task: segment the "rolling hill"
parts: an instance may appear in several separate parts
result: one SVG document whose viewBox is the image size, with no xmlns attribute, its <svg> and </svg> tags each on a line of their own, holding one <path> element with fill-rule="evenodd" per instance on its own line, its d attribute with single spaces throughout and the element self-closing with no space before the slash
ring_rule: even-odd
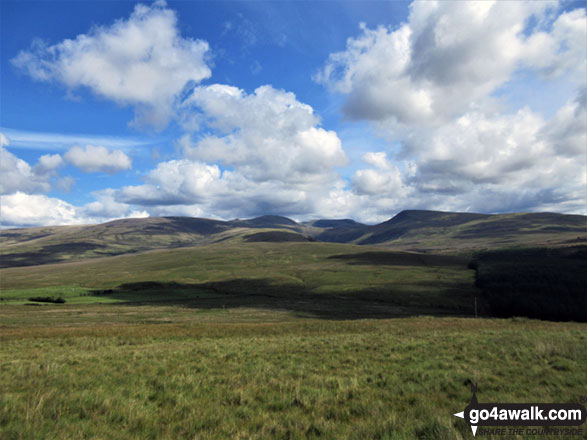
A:
<svg viewBox="0 0 587 440">
<path fill-rule="evenodd" d="M 433 211 L 403 211 L 386 222 L 363 229 L 364 234 L 351 242 L 362 245 L 381 245 L 392 248 L 426 252 L 466 253 L 483 249 L 494 249 L 512 247 L 540 246 L 553 247 L 574 244 L 587 244 L 587 217 L 579 215 L 568 215 L 552 213 L 523 213 L 488 215 L 484 214 L 441 212 Z"/>
<path fill-rule="evenodd" d="M 539 246 L 554 247 L 587 244 L 587 216 L 547 213 L 525 213 L 492 215 L 482 214 L 410 210 L 401 212 L 386 222 L 375 225 L 365 225 L 349 219 L 337 220 L 324 219 L 300 223 L 285 217 L 268 215 L 246 220 L 225 221 L 210 219 L 183 217 L 171 217 L 116 220 L 98 225 L 25 228 L 0 230 L 0 267 L 27 266 L 118 255 L 153 250 L 196 246 L 228 241 L 239 242 L 258 242 L 311 241 L 379 246 L 399 250 L 453 254 L 474 252 L 479 250 L 526 246 Z"/>
</svg>

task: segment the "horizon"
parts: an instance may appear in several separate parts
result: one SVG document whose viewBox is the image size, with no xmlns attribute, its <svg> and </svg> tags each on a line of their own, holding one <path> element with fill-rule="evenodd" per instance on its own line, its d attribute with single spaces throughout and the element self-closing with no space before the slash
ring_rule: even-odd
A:
<svg viewBox="0 0 587 440">
<path fill-rule="evenodd" d="M 444 214 L 466 214 L 492 216 L 524 215 L 533 214 L 551 214 L 565 216 L 570 216 L 575 215 L 587 218 L 587 215 L 579 214 L 568 214 L 549 211 L 535 212 L 517 212 L 497 213 L 467 212 L 443 211 L 420 209 L 408 209 L 401 210 L 383 221 L 374 223 L 368 222 L 361 222 L 355 219 L 349 217 L 341 218 L 313 218 L 306 220 L 301 220 L 277 214 L 265 214 L 254 217 L 225 219 L 210 217 L 198 217 L 177 215 L 175 216 L 126 217 L 113 219 L 98 223 L 90 223 L 71 225 L 52 225 L 30 226 L 15 226 L 5 227 L 0 224 L 0 233 L 12 229 L 22 229 L 52 227 L 83 226 L 96 226 L 108 223 L 126 220 L 170 219 L 175 218 L 189 218 L 199 220 L 209 220 L 227 223 L 260 219 L 266 217 L 277 217 L 292 221 L 299 225 L 322 221 L 351 221 L 364 226 L 375 226 L 392 220 L 398 216 L 406 212 L 424 212 Z M 322 229 L 329 229 L 326 226 Z"/>
<path fill-rule="evenodd" d="M 353 1 L 313 2 L 112 1 L 29 3 L 9 0 L 1 3 L 0 229 L 99 224 L 118 219 L 149 217 L 186 217 L 225 220 L 281 215 L 299 222 L 324 219 L 349 219 L 373 226 L 407 210 L 499 214 L 542 212 L 587 215 L 587 22 L 584 2 L 401 2 Z"/>
</svg>

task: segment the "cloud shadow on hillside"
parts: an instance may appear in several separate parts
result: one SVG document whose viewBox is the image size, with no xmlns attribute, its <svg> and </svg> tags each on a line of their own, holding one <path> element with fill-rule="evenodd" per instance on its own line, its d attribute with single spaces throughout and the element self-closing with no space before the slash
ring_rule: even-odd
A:
<svg viewBox="0 0 587 440">
<path fill-rule="evenodd" d="M 401 317 L 424 315 L 439 316 L 470 316 L 473 312 L 472 308 L 463 304 L 462 292 L 456 296 L 453 286 L 448 286 L 439 294 L 437 285 L 431 295 L 419 294 L 399 288 L 382 288 L 336 293 L 317 293 L 298 285 L 276 284 L 266 279 L 241 279 L 216 282 L 187 284 L 181 283 L 140 282 L 121 285 L 114 289 L 91 291 L 94 296 L 106 296 L 124 301 L 124 304 L 130 306 L 148 304 L 172 305 L 197 309 L 251 308 L 288 311 L 302 317 L 340 320 L 345 319 L 371 319 Z"/>
<path fill-rule="evenodd" d="M 445 255 L 426 254 L 418 253 L 395 251 L 391 252 L 383 251 L 372 251 L 370 252 L 343 254 L 335 255 L 328 257 L 329 259 L 345 261 L 348 265 L 376 265 L 399 266 L 460 266 L 465 267 L 470 259 L 464 257 Z"/>
</svg>

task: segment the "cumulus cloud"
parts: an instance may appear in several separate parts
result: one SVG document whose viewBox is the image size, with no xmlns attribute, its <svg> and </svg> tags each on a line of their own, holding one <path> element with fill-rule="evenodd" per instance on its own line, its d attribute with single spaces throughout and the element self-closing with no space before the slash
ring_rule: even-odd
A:
<svg viewBox="0 0 587 440">
<path fill-rule="evenodd" d="M 413 2 L 407 21 L 396 28 L 361 26 L 358 36 L 348 39 L 346 50 L 332 54 L 314 78 L 332 91 L 347 95 L 342 111 L 351 119 L 370 120 L 378 133 L 392 142 L 388 150 L 364 153 L 361 166 L 345 182 L 337 169 L 349 164 L 338 133 L 324 128 L 311 106 L 299 101 L 294 94 L 265 85 L 249 93 L 237 87 L 220 84 L 196 86 L 211 73 L 206 61 L 207 43 L 180 37 L 175 16 L 161 1 L 151 6 L 138 5 L 129 18 L 54 45 L 37 42 L 12 61 L 35 79 L 62 83 L 70 92 L 84 86 L 97 95 L 135 108 L 137 122 L 163 127 L 176 116 L 186 133 L 178 142 L 183 158 L 161 162 L 144 176 L 144 184 L 94 192 L 95 201 L 78 208 L 57 199 L 35 194 L 48 191 L 59 167 L 68 162 L 88 172 L 114 172 L 131 169 L 131 160 L 124 152 L 99 146 L 73 147 L 63 155 L 43 155 L 33 167 L 3 148 L 9 141 L 0 133 L 3 193 L 11 194 L 8 204 L 11 224 L 48 224 L 99 221 L 128 216 L 159 215 L 186 215 L 228 218 L 274 213 L 302 219 L 312 217 L 352 217 L 364 221 L 383 221 L 402 209 L 414 208 L 490 212 L 530 210 L 585 211 L 587 125 L 585 75 L 586 20 L 584 8 L 560 13 L 555 2 Z M 516 82 L 516 75 L 529 75 L 534 81 L 558 81 L 580 89 L 579 95 L 546 116 L 520 101 L 512 108 L 496 93 Z M 15 209 L 28 203 L 40 210 L 36 218 L 30 208 Z"/>
<path fill-rule="evenodd" d="M 13 194 L 2 196 L 0 206 L 0 227 L 24 227 L 91 224 L 100 223 L 120 218 L 145 217 L 149 215 L 146 211 L 135 211 L 131 206 L 117 202 L 113 198 L 114 190 L 104 190 L 93 193 L 97 201 L 78 207 L 57 198 L 39 194 L 28 194 L 18 191 Z"/>
<path fill-rule="evenodd" d="M 115 200 L 116 190 L 109 189 L 93 192 L 93 196 L 97 199 L 93 202 L 91 202 L 78 209 L 79 213 L 84 217 L 91 219 L 93 223 L 104 222 L 119 218 L 139 218 L 150 216 L 145 210 L 134 210 L 131 205 Z"/>
<path fill-rule="evenodd" d="M 10 144 L 9 139 L 2 133 L 0 133 L 0 194 L 10 194 L 18 191 L 22 191 L 32 193 L 41 193 L 48 192 L 51 188 L 51 180 L 57 175 L 56 171 L 63 163 L 61 156 L 57 154 L 53 155 L 44 155 L 40 157 L 37 164 L 33 167 L 3 147 Z"/>
<path fill-rule="evenodd" d="M 124 187 L 116 193 L 115 200 L 147 209 L 151 215 L 193 215 L 222 218 L 251 217 L 266 214 L 289 215 L 298 218 L 304 218 L 321 213 L 325 215 L 340 216 L 342 203 L 350 206 L 348 191 L 344 190 L 345 183 L 339 178 L 330 182 L 320 184 L 304 183 L 293 184 L 276 180 L 256 181 L 249 179 L 238 171 L 221 170 L 218 166 L 187 159 L 162 162 L 148 174 L 144 185 Z"/>
<path fill-rule="evenodd" d="M 31 166 L 25 161 L 16 156 L 2 147 L 0 147 L 0 194 L 8 194 L 20 190 L 30 192 L 47 192 L 50 188 L 50 184 L 47 178 L 40 178 L 34 172 Z"/>
<path fill-rule="evenodd" d="M 297 100 L 294 94 L 263 85 L 249 94 L 235 87 L 215 84 L 210 86 L 196 88 L 183 104 L 182 111 L 198 121 L 200 132 L 195 140 L 188 133 L 178 142 L 185 155 L 184 159 L 162 162 L 146 176 L 144 185 L 128 186 L 121 189 L 116 196 L 118 201 L 146 207 L 153 213 L 163 214 L 192 212 L 225 218 L 272 213 L 302 216 L 315 212 L 333 192 L 342 190 L 344 183 L 335 169 L 348 163 L 338 135 L 321 127 L 319 118 L 314 114 L 312 107 Z"/>
<path fill-rule="evenodd" d="M 363 213 L 372 217 L 386 209 L 423 208 L 491 212 L 550 209 L 586 213 L 586 183 L 587 126 L 585 76 L 585 45 L 587 24 L 584 8 L 560 13 L 555 2 L 431 2 L 413 2 L 407 22 L 396 28 L 381 26 L 371 29 L 362 24 L 359 36 L 348 39 L 346 50 L 331 55 L 314 79 L 336 92 L 348 95 L 342 109 L 350 118 L 370 120 L 376 132 L 385 138 L 396 142 L 389 157 L 380 152 L 364 155 L 362 161 L 371 166 L 356 171 L 351 178 L 351 186 Z M 580 90 L 577 97 L 570 99 L 550 118 L 521 103 L 517 109 L 507 109 L 497 95 L 521 71 L 539 81 L 571 83 Z"/>
<path fill-rule="evenodd" d="M 314 113 L 312 107 L 297 100 L 294 94 L 266 86 L 259 87 L 252 94 L 246 94 L 243 90 L 225 85 L 216 84 L 197 88 L 186 102 L 186 106 L 199 109 L 206 124 L 218 133 L 207 136 L 193 144 L 187 137 L 183 141 L 184 150 L 189 158 L 210 162 L 219 162 L 228 167 L 235 167 L 247 178 L 259 182 L 273 180 L 295 184 L 329 180 L 333 168 L 346 165 L 347 159 L 337 134 L 319 127 L 320 120 Z"/>
<path fill-rule="evenodd" d="M 54 45 L 49 45 L 41 41 L 34 41 L 29 50 L 20 52 L 12 61 L 14 65 L 28 73 L 33 78 L 40 81 L 52 81 L 60 83 L 72 91 L 79 87 L 86 87 L 97 95 L 124 105 L 132 105 L 135 109 L 137 123 L 163 128 L 173 115 L 176 98 L 188 83 L 196 83 L 211 76 L 211 71 L 205 59 L 209 46 L 205 41 L 182 38 L 179 33 L 175 11 L 165 8 L 165 2 L 157 2 L 150 6 L 138 4 L 128 19 L 120 20 L 109 26 L 96 26 L 87 33 L 79 35 L 74 39 L 67 39 Z"/>
<path fill-rule="evenodd" d="M 179 215 L 186 212 L 197 212 L 208 216 L 228 218 L 232 217 L 270 213 L 294 213 L 305 212 L 313 208 L 306 206 L 309 188 L 303 189 L 279 181 L 256 182 L 248 179 L 239 172 L 221 171 L 218 166 L 187 159 L 162 162 L 148 174 L 144 185 L 123 187 L 115 197 L 121 202 L 141 206 L 158 215 Z"/>
<path fill-rule="evenodd" d="M 119 199 L 127 203 L 137 204 L 146 206 L 161 205 L 179 205 L 196 203 L 219 192 L 219 180 L 221 173 L 217 165 L 209 165 L 199 162 L 184 159 L 159 163 L 155 169 L 149 172 L 146 185 L 134 186 L 128 186 L 121 189 Z"/>
<path fill-rule="evenodd" d="M 579 84 L 585 84 L 585 42 L 587 38 L 587 30 L 585 9 L 578 9 L 562 13 L 554 22 L 549 31 L 537 31 L 528 38 L 524 47 L 524 52 L 521 56 L 524 62 L 535 68 L 546 78 L 551 78 L 561 75 L 566 72 L 570 72 L 570 79 Z"/>
<path fill-rule="evenodd" d="M 572 99 L 549 121 L 526 107 L 514 114 L 488 116 L 481 113 L 468 113 L 439 129 L 415 134 L 409 139 L 416 160 L 397 160 L 404 170 L 400 173 L 397 167 L 390 174 L 388 160 L 378 153 L 372 153 L 363 159 L 373 167 L 356 171 L 352 180 L 355 193 L 370 195 L 372 200 L 388 201 L 395 200 L 394 204 L 403 208 L 416 207 L 484 212 L 552 210 L 585 214 L 587 178 L 586 168 L 587 154 L 587 118 L 584 107 Z M 403 191 L 397 190 L 401 178 L 404 185 Z M 398 176 L 395 184 L 390 181 L 393 176 Z"/>
<path fill-rule="evenodd" d="M 35 173 L 40 174 L 49 174 L 53 173 L 60 167 L 64 164 L 62 157 L 58 154 L 47 154 L 40 157 L 38 162 L 34 168 Z"/>
<path fill-rule="evenodd" d="M 79 146 L 75 146 L 68 150 L 64 156 L 67 161 L 86 172 L 101 172 L 113 174 L 119 171 L 130 169 L 132 165 L 131 159 L 123 152 L 119 150 L 111 151 L 102 146 L 96 146 L 88 145 L 84 148 Z"/>
<path fill-rule="evenodd" d="M 571 157 L 587 153 L 587 86 L 578 95 L 576 99 L 569 102 L 560 108 L 554 117 L 541 131 L 540 136 L 544 136 L 553 146 L 553 150 L 558 154 Z"/>
<path fill-rule="evenodd" d="M 372 168 L 359 170 L 354 173 L 351 180 L 351 186 L 356 193 L 362 195 L 378 195 L 383 193 L 392 194 L 398 198 L 404 195 L 405 191 L 401 173 L 397 166 L 390 162 L 387 158 L 385 152 L 370 152 L 363 155 L 362 161 L 374 167 Z"/>
<path fill-rule="evenodd" d="M 304 173 L 297 168 L 298 161 L 285 159 L 288 151 L 316 160 L 320 157 L 336 157 L 320 151 L 321 143 L 316 144 L 317 151 L 292 148 L 300 130 L 320 129 L 310 108 L 294 100 L 291 95 L 271 89 L 272 100 L 258 100 L 263 91 L 248 95 L 236 88 L 218 85 L 212 92 L 220 94 L 220 99 L 207 99 L 208 90 L 196 90 L 202 120 L 218 133 L 194 142 L 185 137 L 181 143 L 189 158 L 162 162 L 148 174 L 144 185 L 126 187 L 116 193 L 116 201 L 143 207 L 153 215 L 194 215 L 227 218 L 252 216 L 269 213 L 288 215 L 296 218 L 349 216 L 364 221 L 383 221 L 402 209 L 435 209 L 492 212 L 551 209 L 558 206 L 568 212 L 585 212 L 585 125 L 584 92 L 564 105 L 550 121 L 527 107 L 511 114 L 487 113 L 470 111 L 438 128 L 413 132 L 404 142 L 405 151 L 411 153 L 399 158 L 382 151 L 365 153 L 361 159 L 367 167 L 356 170 L 347 185 L 334 169 L 337 160 L 322 159 L 321 167 Z M 224 170 L 212 162 L 216 161 L 229 168 Z"/>
<path fill-rule="evenodd" d="M 540 70 L 554 76 L 570 70 L 584 74 L 585 10 L 580 9 L 560 15 L 547 32 L 539 28 L 527 30 L 530 20 L 542 21 L 555 4 L 548 2 L 413 2 L 408 22 L 395 29 L 383 26 L 371 29 L 361 24 L 361 35 L 348 39 L 346 51 L 331 54 L 323 69 L 316 74 L 315 79 L 333 90 L 349 94 L 343 110 L 347 115 L 354 118 L 400 124 L 426 124 L 441 123 L 483 104 L 491 93 L 510 79 L 512 72 L 523 67 Z"/>
<path fill-rule="evenodd" d="M 16 192 L 15 194 L 1 196 L 1 222 L 3 227 L 9 227 L 47 225 L 47 226 L 58 225 L 67 225 L 82 224 L 85 220 L 79 217 L 74 206 L 68 203 L 56 198 L 49 197 L 45 195 L 33 195 L 20 192 Z"/>
</svg>

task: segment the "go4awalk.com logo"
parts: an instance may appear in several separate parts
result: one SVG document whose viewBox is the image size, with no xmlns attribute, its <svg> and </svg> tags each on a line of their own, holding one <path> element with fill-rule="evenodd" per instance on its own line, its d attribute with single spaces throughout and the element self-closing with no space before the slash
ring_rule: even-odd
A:
<svg viewBox="0 0 587 440">
<path fill-rule="evenodd" d="M 584 435 L 584 429 L 579 427 L 585 423 L 587 415 L 585 407 L 578 403 L 479 403 L 476 396 L 477 388 L 476 384 L 471 384 L 472 396 L 471 402 L 464 410 L 453 415 L 464 419 L 470 426 L 474 437 L 478 433 L 482 435 L 580 435 Z M 484 428 L 478 431 L 479 426 Z M 513 426 L 517 428 L 504 428 Z"/>
</svg>

